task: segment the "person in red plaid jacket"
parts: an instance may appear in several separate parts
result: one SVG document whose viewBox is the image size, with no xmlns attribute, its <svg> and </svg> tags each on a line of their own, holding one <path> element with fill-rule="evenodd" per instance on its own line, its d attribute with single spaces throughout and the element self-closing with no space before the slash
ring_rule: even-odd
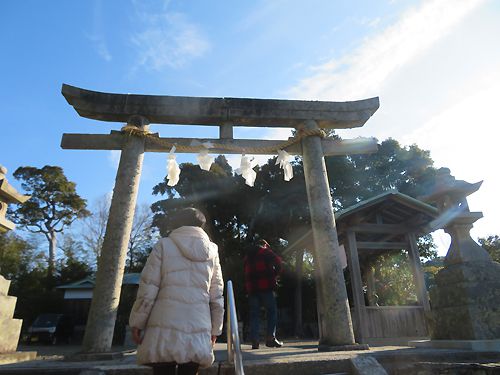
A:
<svg viewBox="0 0 500 375">
<path fill-rule="evenodd" d="M 245 285 L 249 300 L 250 324 L 250 335 L 252 343 L 252 349 L 259 349 L 259 332 L 260 310 L 261 304 L 265 307 L 267 319 L 267 329 L 266 346 L 271 347 L 280 347 L 284 344 L 276 339 L 277 310 L 276 301 L 274 293 L 277 278 L 282 268 L 282 262 L 280 257 L 273 252 L 266 240 L 260 240 L 257 247 L 251 249 L 245 257 L 244 260 Z"/>
</svg>

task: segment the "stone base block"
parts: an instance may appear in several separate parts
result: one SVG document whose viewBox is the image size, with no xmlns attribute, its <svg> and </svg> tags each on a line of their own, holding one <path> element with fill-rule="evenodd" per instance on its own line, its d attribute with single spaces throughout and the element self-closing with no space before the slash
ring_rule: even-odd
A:
<svg viewBox="0 0 500 375">
<path fill-rule="evenodd" d="M 11 353 L 16 352 L 21 329 L 22 320 L 18 319 L 0 319 L 0 353 Z"/>
<path fill-rule="evenodd" d="M 500 339 L 500 264 L 493 262 L 470 262 L 447 266 L 436 275 L 436 286 L 430 290 L 430 297 L 432 309 L 431 320 L 431 339 L 436 340 L 493 340 Z"/>
<path fill-rule="evenodd" d="M 500 340 L 416 340 L 408 342 L 408 346 L 412 346 L 420 348 L 448 349 L 470 350 L 474 351 L 483 352 L 500 352 Z"/>
<path fill-rule="evenodd" d="M 20 362 L 33 360 L 37 357 L 37 352 L 33 351 L 28 351 L 24 352 L 17 352 L 2 354 L 0 354 L 0 365 Z"/>
<path fill-rule="evenodd" d="M 0 295 L 0 319 L 12 319 L 13 317 L 14 312 L 16 304 L 17 298 L 12 296 L 4 295 Z"/>
</svg>

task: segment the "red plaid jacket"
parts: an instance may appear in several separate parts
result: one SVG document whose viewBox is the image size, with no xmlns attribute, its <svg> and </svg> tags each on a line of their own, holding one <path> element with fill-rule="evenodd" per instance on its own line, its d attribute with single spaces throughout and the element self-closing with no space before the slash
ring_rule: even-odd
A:
<svg viewBox="0 0 500 375">
<path fill-rule="evenodd" d="M 282 259 L 274 253 L 269 247 L 261 247 L 244 257 L 244 262 L 245 284 L 247 293 L 249 294 L 267 291 L 276 289 L 276 279 L 282 268 Z"/>
</svg>

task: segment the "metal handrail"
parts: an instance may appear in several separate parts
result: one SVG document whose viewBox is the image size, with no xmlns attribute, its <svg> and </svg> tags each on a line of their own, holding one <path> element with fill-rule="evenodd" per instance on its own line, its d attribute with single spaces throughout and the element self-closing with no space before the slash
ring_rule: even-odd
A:
<svg viewBox="0 0 500 375">
<path fill-rule="evenodd" d="M 227 320 L 226 325 L 227 341 L 228 363 L 234 363 L 236 375 L 244 375 L 243 363 L 239 336 L 238 325 L 233 288 L 232 282 L 230 279 L 227 283 L 226 296 L 227 294 Z"/>
</svg>

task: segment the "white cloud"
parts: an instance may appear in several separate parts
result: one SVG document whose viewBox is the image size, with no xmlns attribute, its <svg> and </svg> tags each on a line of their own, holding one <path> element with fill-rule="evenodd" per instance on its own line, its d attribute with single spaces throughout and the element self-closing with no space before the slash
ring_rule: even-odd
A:
<svg viewBox="0 0 500 375">
<path fill-rule="evenodd" d="M 142 21 L 143 26 L 142 30 L 132 35 L 131 40 L 136 47 L 139 58 L 138 65 L 148 67 L 154 70 L 160 71 L 166 68 L 179 68 L 196 58 L 203 56 L 210 48 L 210 44 L 208 40 L 202 33 L 197 26 L 189 21 L 184 14 L 175 12 L 170 12 L 166 10 L 166 3 L 162 11 L 155 11 L 137 10 L 138 14 L 138 19 Z"/>
<path fill-rule="evenodd" d="M 98 54 L 101 58 L 107 62 L 111 61 L 112 60 L 112 56 L 107 46 L 107 44 L 103 37 L 96 34 L 92 35 L 87 35 L 87 38 L 93 43 L 96 50 Z"/>
<path fill-rule="evenodd" d="M 91 41 L 95 48 L 97 53 L 101 58 L 107 62 L 112 61 L 112 56 L 107 45 L 103 32 L 103 13 L 102 0 L 94 1 L 93 11 L 93 15 L 92 26 L 93 31 L 91 33 L 87 33 L 87 38 Z"/>
<path fill-rule="evenodd" d="M 366 39 L 357 47 L 339 58 L 311 68 L 311 73 L 288 92 L 289 96 L 320 100 L 354 100 L 372 96 L 381 96 L 381 108 L 364 128 L 338 132 L 344 137 L 356 135 L 375 136 L 380 139 L 394 137 L 404 144 L 417 144 L 424 149 L 429 149 L 437 166 L 449 166 L 456 178 L 473 182 L 484 179 L 483 187 L 469 198 L 470 210 L 484 211 L 485 218 L 477 222 L 472 232 L 474 237 L 497 233 L 500 219 L 500 206 L 497 202 L 495 188 L 500 183 L 500 179 L 491 170 L 491 162 L 498 159 L 496 153 L 498 132 L 491 122 L 496 119 L 495 102 L 500 96 L 500 77 L 498 70 L 500 55 L 491 45 L 500 28 L 494 16 L 489 17 L 486 10 L 481 7 L 487 0 L 431 0 L 422 2 L 420 6 L 406 11 L 396 23 Z M 449 245 L 449 237 L 441 230 L 434 236 L 441 255 L 445 254 Z M 473 12 L 480 9 L 479 15 Z"/>
<path fill-rule="evenodd" d="M 394 24 L 377 34 L 366 39 L 359 47 L 342 57 L 317 67 L 313 68 L 313 75 L 303 80 L 289 91 L 290 96 L 310 99 L 331 100 L 351 100 L 379 93 L 382 86 L 391 75 L 403 66 L 419 56 L 439 40 L 445 36 L 470 12 L 486 0 L 430 0 L 422 3 L 420 7 L 410 9 Z"/>
<path fill-rule="evenodd" d="M 480 88 L 475 90 L 464 90 L 463 99 L 446 107 L 429 119 L 419 128 L 407 134 L 402 140 L 408 143 L 416 143 L 422 148 L 432 150 L 432 157 L 438 167 L 444 166 L 449 167 L 457 179 L 461 179 L 471 182 L 485 180 L 480 190 L 468 198 L 470 209 L 484 212 L 484 219 L 479 220 L 474 226 L 473 235 L 482 237 L 499 232 L 498 222 L 500 222 L 500 202 L 495 198 L 500 184 L 500 175 L 492 170 L 492 163 L 498 160 L 498 154 L 500 130 L 497 119 L 496 108 L 500 94 L 500 71 L 495 74 L 486 74 L 482 77 L 477 77 L 476 81 L 482 81 Z"/>
<path fill-rule="evenodd" d="M 98 53 L 104 60 L 108 62 L 112 60 L 112 56 L 109 51 L 106 44 L 102 42 L 98 44 L 97 49 Z"/>
<path fill-rule="evenodd" d="M 363 18 L 357 21 L 362 25 L 365 26 L 372 28 L 375 28 L 380 24 L 381 20 L 380 16 L 375 18 Z"/>
<path fill-rule="evenodd" d="M 280 10 L 285 2 L 284 0 L 275 0 L 271 1 L 262 1 L 258 2 L 257 6 L 253 7 L 251 12 L 247 14 L 245 18 L 238 21 L 237 31 L 248 30 L 254 30 L 257 28 L 262 27 L 262 23 L 269 22 L 269 19 L 275 19 L 276 15 Z"/>
</svg>

